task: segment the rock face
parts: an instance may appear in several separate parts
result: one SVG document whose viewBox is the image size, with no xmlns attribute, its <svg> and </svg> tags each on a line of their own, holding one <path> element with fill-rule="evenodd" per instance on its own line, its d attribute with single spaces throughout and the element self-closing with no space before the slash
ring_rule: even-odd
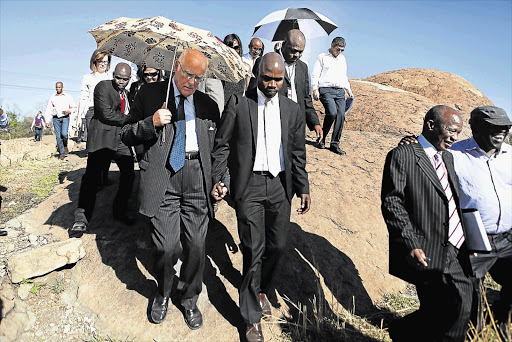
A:
<svg viewBox="0 0 512 342">
<path fill-rule="evenodd" d="M 386 72 L 369 77 L 363 80 L 400 89 L 418 95 L 431 101 L 433 105 L 442 104 L 449 106 L 458 110 L 462 114 L 464 124 L 462 138 L 471 136 L 470 128 L 468 122 L 470 113 L 475 107 L 486 105 L 494 105 L 484 94 L 473 85 L 458 75 L 443 71 L 427 69 L 412 68 Z M 402 108 L 400 101 L 391 104 L 391 106 L 400 111 L 400 115 L 408 115 L 407 107 Z"/>
<path fill-rule="evenodd" d="M 24 278 L 27 279 L 48 273 L 63 266 L 71 263 L 75 263 L 86 255 L 85 250 L 82 246 L 82 240 L 77 238 L 71 238 L 67 240 L 50 244 L 18 254 L 9 259 L 8 268 L 12 283 L 20 283 Z"/>
</svg>

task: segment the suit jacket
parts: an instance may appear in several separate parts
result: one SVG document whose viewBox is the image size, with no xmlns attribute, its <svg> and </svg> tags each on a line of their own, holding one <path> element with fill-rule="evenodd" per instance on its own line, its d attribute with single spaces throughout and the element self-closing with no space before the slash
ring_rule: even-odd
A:
<svg viewBox="0 0 512 342">
<path fill-rule="evenodd" d="M 172 112 L 172 122 L 166 126 L 164 143 L 161 128 L 155 128 L 152 119 L 153 114 L 160 108 L 165 101 L 166 97 L 168 82 L 157 82 L 144 85 L 137 93 L 125 126 L 121 130 L 122 141 L 129 146 L 144 144 L 145 151 L 142 159 L 139 163 L 141 174 L 139 192 L 141 199 L 140 212 L 144 215 L 151 217 L 155 215 L 163 199 L 170 177 L 174 174 L 169 164 L 169 157 L 175 133 L 177 112 L 174 99 L 174 90 L 172 84 L 170 87 L 169 102 L 166 107 Z M 209 193 L 213 186 L 211 178 L 211 154 L 218 122 L 220 116 L 217 104 L 209 97 L 203 93 L 197 91 L 193 94 L 196 116 L 196 129 L 203 177 L 210 216 L 213 216 L 213 205 Z"/>
<path fill-rule="evenodd" d="M 104 80 L 97 84 L 94 91 L 94 113 L 88 130 L 87 151 L 92 152 L 105 148 L 116 151 L 119 145 L 120 139 L 119 133 L 127 118 L 127 115 L 121 114 L 121 103 L 120 94 L 113 86 L 113 80 Z"/>
<path fill-rule="evenodd" d="M 416 284 L 430 276 L 441 275 L 445 266 L 448 241 L 448 229 L 449 221 L 448 200 L 433 166 L 421 145 L 418 143 L 399 146 L 388 153 L 384 167 L 381 198 L 382 202 L 382 212 L 389 231 L 389 273 L 412 283 Z M 446 150 L 442 153 L 459 216 L 462 217 L 459 202 L 459 183 L 453 167 L 453 156 Z M 410 252 L 417 248 L 422 249 L 431 260 L 427 262 L 428 267 L 419 266 L 414 258 L 410 257 Z"/>
<path fill-rule="evenodd" d="M 213 162 L 212 171 L 213 183 L 222 181 L 226 184 L 234 200 L 240 200 L 252 174 L 255 160 L 258 125 L 258 105 L 256 88 L 246 92 L 246 98 L 237 94 L 232 96 L 223 113 L 219 129 L 215 138 L 215 145 L 212 155 Z M 290 202 L 294 194 L 309 194 L 308 176 L 306 171 L 305 132 L 299 113 L 300 109 L 296 103 L 286 97 L 278 95 L 281 115 L 281 131 L 285 169 L 285 188 L 287 197 Z"/>
<path fill-rule="evenodd" d="M 315 109 L 314 108 L 310 92 L 309 78 L 309 74 L 307 65 L 299 59 L 296 61 L 295 74 L 295 87 L 297 94 L 297 102 L 300 107 L 300 112 L 303 119 L 303 123 L 305 122 L 310 130 L 313 130 L 315 125 L 320 125 L 319 119 Z M 256 77 L 256 78 L 251 79 L 248 89 L 257 89 L 257 76 L 259 72 L 260 57 L 253 66 L 253 73 Z M 290 77 L 285 70 L 285 78 L 282 86 L 279 91 L 280 95 L 287 97 L 288 88 L 291 88 L 291 82 Z"/>
</svg>

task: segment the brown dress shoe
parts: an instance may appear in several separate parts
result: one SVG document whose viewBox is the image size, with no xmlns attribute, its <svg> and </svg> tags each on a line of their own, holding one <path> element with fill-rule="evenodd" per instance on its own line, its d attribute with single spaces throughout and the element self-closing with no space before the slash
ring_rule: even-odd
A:
<svg viewBox="0 0 512 342">
<path fill-rule="evenodd" d="M 247 342 L 264 342 L 264 340 L 261 328 L 261 324 L 259 323 L 256 323 L 252 324 L 248 324 L 246 330 L 246 338 Z"/>
<path fill-rule="evenodd" d="M 266 294 L 262 293 L 261 292 L 258 296 L 259 298 L 259 302 L 262 309 L 262 317 L 266 318 L 271 316 L 271 306 L 267 298 Z"/>
</svg>

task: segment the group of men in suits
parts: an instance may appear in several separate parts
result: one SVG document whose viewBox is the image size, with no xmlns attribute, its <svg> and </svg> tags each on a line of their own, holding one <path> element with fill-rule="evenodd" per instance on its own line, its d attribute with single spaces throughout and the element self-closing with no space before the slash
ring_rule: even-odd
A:
<svg viewBox="0 0 512 342">
<path fill-rule="evenodd" d="M 499 330 L 505 340 L 511 339 L 509 324 L 512 311 L 512 283 L 509 275 L 512 264 L 512 176 L 510 172 L 511 148 L 504 140 L 512 125 L 504 110 L 493 106 L 478 107 L 472 111 L 470 121 L 473 137 L 455 144 L 462 127 L 462 122 L 459 113 L 448 106 L 434 106 L 425 115 L 422 134 L 418 138 L 408 137 L 402 140 L 404 144 L 390 151 L 386 159 L 382 184 L 382 210 L 389 232 L 390 273 L 415 285 L 420 301 L 420 309 L 390 324 L 389 331 L 393 341 L 407 341 L 412 338 L 422 341 L 464 341 L 470 318 L 478 330 L 481 308 L 480 292 L 482 277 L 489 271 L 502 288 L 499 299 L 493 306 L 494 316 L 500 326 Z M 491 249 L 487 251 L 469 250 L 466 240 L 468 230 L 476 227 L 464 224 L 462 210 L 477 211 L 487 235 Z"/>
<path fill-rule="evenodd" d="M 202 279 L 205 260 L 205 238 L 209 220 L 213 217 L 213 201 L 219 201 L 229 192 L 235 203 L 243 254 L 243 283 L 240 289 L 240 309 L 247 326 L 247 340 L 252 341 L 263 341 L 260 320 L 264 312 L 269 314 L 270 306 L 266 296 L 286 242 L 293 194 L 301 198 L 300 214 L 306 213 L 310 207 L 309 185 L 306 171 L 304 122 L 298 104 L 277 94 L 284 81 L 284 65 L 280 55 L 273 53 L 264 56 L 261 63 L 262 67 L 258 77 L 258 87 L 244 97 L 236 95 L 231 98 L 219 124 L 220 113 L 214 101 L 196 89 L 207 68 L 207 58 L 198 50 L 187 50 L 181 54 L 174 67 L 174 76 L 169 91 L 166 83 L 155 83 L 142 86 L 130 110 L 130 115 L 121 131 L 121 140 L 128 145 L 144 144 L 145 148 L 144 158 L 139 162 L 141 177 L 139 193 L 141 201 L 140 212 L 149 218 L 153 227 L 152 238 L 156 248 L 155 271 L 159 287 L 151 306 L 151 319 L 155 324 L 165 320 L 174 277 L 174 266 L 179 256 L 183 261 L 177 287 L 186 324 L 192 329 L 201 328 L 203 321 L 197 302 L 202 286 Z M 167 90 L 171 100 L 165 104 Z"/>
</svg>

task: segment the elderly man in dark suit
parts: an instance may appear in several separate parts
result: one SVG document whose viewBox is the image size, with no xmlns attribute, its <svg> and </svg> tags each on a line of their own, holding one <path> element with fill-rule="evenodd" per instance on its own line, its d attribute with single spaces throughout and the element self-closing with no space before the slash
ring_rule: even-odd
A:
<svg viewBox="0 0 512 342">
<path fill-rule="evenodd" d="M 141 178 L 139 190 L 140 200 L 140 213 L 150 218 L 153 227 L 152 238 L 156 248 L 155 272 L 158 284 L 158 291 L 154 299 L 151 310 L 152 323 L 161 323 L 166 317 L 169 298 L 174 277 L 174 266 L 180 256 L 183 262 L 180 273 L 178 288 L 181 294 L 181 303 L 186 323 L 190 329 L 199 329 L 204 321 L 196 303 L 202 288 L 202 280 L 205 261 L 205 240 L 209 219 L 213 214 L 213 205 L 208 191 L 212 188 L 211 171 L 211 154 L 218 121 L 220 116 L 217 104 L 208 96 L 196 90 L 207 68 L 207 58 L 197 50 L 185 50 L 174 65 L 174 75 L 169 89 L 167 82 L 157 82 L 144 85 L 136 95 L 127 124 L 121 131 L 122 141 L 129 145 L 143 144 L 146 148 L 143 158 L 139 163 Z M 167 91 L 169 91 L 169 103 L 165 103 Z"/>
<path fill-rule="evenodd" d="M 212 153 L 212 176 L 215 184 L 211 195 L 218 201 L 229 191 L 235 205 L 243 257 L 243 281 L 239 290 L 241 314 L 247 325 L 246 336 L 248 341 L 263 341 L 260 322 L 262 315 L 270 315 L 270 305 L 266 296 L 272 284 L 272 279 L 286 243 L 290 219 L 291 201 L 294 193 L 302 199 L 299 214 L 305 214 L 310 208 L 309 182 L 306 170 L 305 135 L 304 125 L 300 113 L 300 107 L 294 102 L 281 95 L 276 96 L 284 80 L 284 68 L 283 61 L 277 53 L 271 52 L 262 58 L 258 78 L 258 87 L 246 93 L 246 97 L 233 95 L 223 113 L 220 127 L 215 139 L 215 147 Z"/>
<path fill-rule="evenodd" d="M 127 95 L 125 89 L 130 79 L 131 69 L 127 63 L 118 63 L 114 71 L 113 79 L 101 81 L 96 87 L 94 93 L 94 114 L 91 121 L 87 143 L 88 158 L 86 170 L 81 182 L 78 206 L 75 212 L 75 222 L 71 230 L 73 232 L 84 232 L 92 216 L 95 203 L 99 175 L 102 171 L 108 168 L 113 158 L 120 169 L 120 181 L 118 190 L 114 201 L 113 212 L 114 217 L 131 224 L 132 219 L 126 215 L 127 205 L 132 189 L 134 177 L 134 161 L 127 146 L 122 143 L 119 135 L 121 128 L 124 124 L 129 110 Z"/>
<path fill-rule="evenodd" d="M 454 170 L 453 157 L 447 150 L 456 140 L 462 128 L 462 122 L 459 113 L 450 107 L 440 105 L 430 109 L 425 116 L 422 133 L 418 138 L 418 143 L 399 146 L 388 153 L 384 169 L 382 188 L 382 211 L 389 233 L 390 273 L 404 280 L 415 284 L 420 302 L 420 309 L 391 324 L 389 329 L 390 335 L 394 341 L 463 341 L 470 317 L 472 285 L 468 277 L 470 272 L 468 252 L 464 243 L 464 231 L 460 221 L 461 213 L 459 201 L 459 183 Z"/>
</svg>

